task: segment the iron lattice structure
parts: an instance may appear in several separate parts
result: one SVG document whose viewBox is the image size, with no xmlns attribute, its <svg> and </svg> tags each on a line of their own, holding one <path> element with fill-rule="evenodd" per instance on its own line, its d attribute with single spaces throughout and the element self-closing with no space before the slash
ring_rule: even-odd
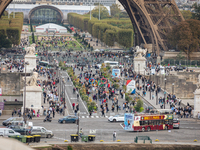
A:
<svg viewBox="0 0 200 150">
<path fill-rule="evenodd" d="M 171 31 L 173 26 L 182 21 L 184 21 L 184 19 L 176 4 L 174 0 L 119 0 L 121 4 L 122 4 L 129 15 L 135 30 L 135 42 L 138 46 L 142 43 L 147 44 L 152 44 L 153 46 L 153 51 L 157 53 L 159 56 L 160 50 L 164 50 L 164 51 L 168 50 L 170 46 L 167 42 L 167 33 Z"/>
</svg>

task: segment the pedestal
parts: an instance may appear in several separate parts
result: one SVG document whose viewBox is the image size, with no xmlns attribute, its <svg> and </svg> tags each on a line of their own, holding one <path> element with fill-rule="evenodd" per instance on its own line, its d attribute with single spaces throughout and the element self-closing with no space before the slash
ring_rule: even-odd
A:
<svg viewBox="0 0 200 150">
<path fill-rule="evenodd" d="M 31 73 L 32 72 L 35 67 L 36 69 L 36 56 L 34 55 L 25 55 L 25 62 L 28 62 L 29 64 L 30 65 L 26 65 L 26 71 L 27 73 Z M 24 71 L 25 73 L 25 68 Z"/>
<path fill-rule="evenodd" d="M 137 57 L 135 58 L 134 59 L 134 71 L 138 73 L 143 74 L 143 75 L 147 73 L 145 73 L 146 63 L 146 58 L 142 57 Z"/>
<path fill-rule="evenodd" d="M 40 86 L 26 86 L 26 101 L 25 108 L 34 109 L 37 114 L 37 112 L 40 108 L 40 111 L 42 111 L 41 108 L 42 110 L 41 106 L 42 96 L 42 90 Z M 24 89 L 20 90 L 23 91 L 23 104 L 22 111 L 23 113 L 24 105 Z"/>
<path fill-rule="evenodd" d="M 194 93 L 194 105 L 193 118 L 196 118 L 198 113 L 199 111 L 200 113 L 200 89 L 196 89 Z"/>
</svg>

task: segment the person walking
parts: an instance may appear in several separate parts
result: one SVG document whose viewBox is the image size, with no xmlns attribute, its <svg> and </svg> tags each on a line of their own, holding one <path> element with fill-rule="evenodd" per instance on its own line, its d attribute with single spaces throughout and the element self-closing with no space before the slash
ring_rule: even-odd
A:
<svg viewBox="0 0 200 150">
<path fill-rule="evenodd" d="M 113 141 L 116 141 L 116 131 L 114 131 L 113 134 Z"/>
</svg>

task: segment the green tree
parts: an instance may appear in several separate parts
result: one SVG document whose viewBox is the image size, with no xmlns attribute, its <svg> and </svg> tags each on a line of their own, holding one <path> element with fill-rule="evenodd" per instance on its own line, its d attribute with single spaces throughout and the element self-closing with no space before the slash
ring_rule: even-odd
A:
<svg viewBox="0 0 200 150">
<path fill-rule="evenodd" d="M 112 6 L 110 6 L 111 13 L 111 17 L 115 17 L 115 15 L 120 13 L 121 11 L 119 7 L 121 7 L 117 4 L 112 4 Z"/>
<path fill-rule="evenodd" d="M 104 19 L 109 17 L 109 13 L 107 8 L 103 6 L 100 6 L 100 19 Z M 91 12 L 93 17 L 99 19 L 99 6 L 97 6 L 91 11 L 93 12 Z"/>
<path fill-rule="evenodd" d="M 1 47 L 6 48 L 10 48 L 11 46 L 11 41 L 8 39 L 7 38 L 4 34 L 0 33 L 0 48 L 3 48 Z"/>
<path fill-rule="evenodd" d="M 171 45 L 175 47 L 178 46 L 178 49 L 186 53 L 189 59 L 190 59 L 190 54 L 195 51 L 198 51 L 199 46 L 200 42 L 200 21 L 192 19 L 188 19 L 188 20 L 180 22 L 178 25 L 174 26 L 172 30 L 168 35 L 168 40 Z"/>
<path fill-rule="evenodd" d="M 190 19 L 192 19 L 192 12 L 189 10 L 181 10 L 181 12 L 185 20 Z"/>
<path fill-rule="evenodd" d="M 143 109 L 141 109 L 143 106 L 143 102 L 140 98 L 137 102 L 136 107 L 135 105 L 135 109 L 137 112 L 141 112 L 139 111 Z"/>
<path fill-rule="evenodd" d="M 198 4 L 196 3 L 194 4 L 192 5 L 194 6 L 192 6 L 194 10 L 194 13 L 192 13 L 192 18 L 195 19 L 200 20 L 200 5 L 196 5 Z"/>
</svg>

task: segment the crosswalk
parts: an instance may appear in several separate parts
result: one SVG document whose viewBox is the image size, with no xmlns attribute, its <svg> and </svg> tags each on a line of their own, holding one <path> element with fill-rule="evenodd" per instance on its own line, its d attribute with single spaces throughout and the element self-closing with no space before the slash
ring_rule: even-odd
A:
<svg viewBox="0 0 200 150">
<path fill-rule="evenodd" d="M 78 118 L 83 118 L 81 119 L 88 118 L 108 118 L 108 116 L 103 117 L 105 116 L 90 116 L 92 117 L 88 116 L 81 116 Z"/>
</svg>

